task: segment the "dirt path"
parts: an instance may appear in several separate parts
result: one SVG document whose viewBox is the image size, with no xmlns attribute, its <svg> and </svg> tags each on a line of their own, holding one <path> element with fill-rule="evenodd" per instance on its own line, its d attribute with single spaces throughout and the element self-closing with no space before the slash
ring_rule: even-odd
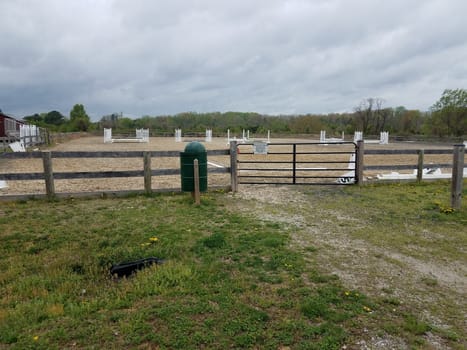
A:
<svg viewBox="0 0 467 350">
<path fill-rule="evenodd" d="M 322 209 L 319 203 L 303 193 L 299 187 L 287 186 L 280 187 L 262 186 L 250 187 L 243 185 L 238 193 L 232 195 L 232 204 L 237 210 L 254 215 L 261 220 L 280 222 L 286 224 L 291 235 L 293 247 L 303 253 L 305 258 L 318 263 L 320 267 L 329 273 L 338 275 L 345 285 L 376 298 L 396 298 L 420 311 L 421 317 L 431 324 L 446 330 L 450 321 L 429 313 L 424 307 L 425 303 L 454 306 L 463 312 L 464 322 L 467 318 L 467 305 L 465 300 L 467 287 L 467 267 L 461 263 L 434 261 L 427 262 L 401 253 L 375 246 L 365 241 L 352 238 L 349 231 L 361 225 L 356 219 L 348 217 L 338 212 L 330 212 Z M 402 349 L 407 348 L 401 339 L 393 338 L 382 339 L 375 336 L 361 344 L 361 349 Z M 437 337 L 430 333 L 426 339 L 432 349 L 447 349 Z M 311 246 L 315 248 L 312 253 L 306 248 Z"/>
</svg>

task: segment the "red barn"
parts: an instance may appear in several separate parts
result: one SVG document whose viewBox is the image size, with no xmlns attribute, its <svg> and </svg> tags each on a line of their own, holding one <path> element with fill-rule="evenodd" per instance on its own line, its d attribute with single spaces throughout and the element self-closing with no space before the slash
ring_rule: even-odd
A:
<svg viewBox="0 0 467 350">
<path fill-rule="evenodd" d="M 0 137 L 19 137 L 19 135 L 20 125 L 24 124 L 23 122 L 19 121 L 14 118 L 7 115 L 6 115 L 0 111 Z"/>
</svg>

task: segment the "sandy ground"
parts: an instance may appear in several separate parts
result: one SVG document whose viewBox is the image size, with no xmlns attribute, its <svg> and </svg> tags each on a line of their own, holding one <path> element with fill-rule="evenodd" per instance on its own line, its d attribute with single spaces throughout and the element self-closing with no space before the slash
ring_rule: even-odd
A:
<svg viewBox="0 0 467 350">
<path fill-rule="evenodd" d="M 150 138 L 149 143 L 104 143 L 102 137 L 82 137 L 50 147 L 54 151 L 183 151 L 189 141 L 201 141 L 207 150 L 229 149 L 226 138 L 213 138 L 212 142 L 206 142 L 202 139 L 192 139 L 184 138 L 182 142 L 175 142 L 175 138 Z M 143 158 L 59 158 L 53 160 L 53 172 L 102 171 L 131 170 L 143 170 Z M 143 178 L 135 178 L 81 179 L 61 180 L 55 180 L 55 189 L 57 193 L 91 192 L 127 190 L 140 190 L 144 188 Z M 42 159 L 12 160 L 0 159 L 0 173 L 20 173 L 43 172 Z M 0 195 L 33 194 L 45 194 L 44 180 L 30 180 L 28 181 L 7 181 L 8 188 L 0 189 Z M 365 156 L 365 165 L 390 164 L 417 164 L 417 155 L 387 155 L 385 156 Z M 403 142 L 405 143 L 390 143 L 389 145 L 365 144 L 365 149 L 401 149 L 452 148 L 452 146 L 444 146 Z M 245 161 L 255 159 L 265 161 L 290 160 L 290 156 L 280 155 L 255 156 L 247 154 L 252 152 L 252 145 L 240 145 L 239 160 Z M 152 190 L 180 188 L 180 175 L 152 177 Z M 180 167 L 180 159 L 176 158 L 152 158 L 151 165 L 153 169 L 171 169 Z M 230 186 L 230 174 L 208 174 L 208 186 Z M 228 156 L 209 156 L 210 167 L 230 167 L 230 161 Z M 297 147 L 298 152 L 342 150 L 342 146 L 337 146 L 330 144 L 326 146 Z M 448 163 L 452 161 L 452 155 L 438 156 L 425 155 L 425 164 L 434 163 Z M 291 152 L 291 146 L 269 146 L 269 151 L 280 152 Z M 278 139 L 272 139 L 271 143 L 284 142 L 317 142 L 317 140 Z M 345 162 L 349 159 L 349 155 L 336 155 L 335 159 Z M 309 164 L 303 163 L 300 167 L 319 167 L 324 165 L 319 163 Z M 314 156 L 314 162 L 323 159 L 329 160 L 329 156 Z M 373 176 L 378 172 L 365 172 L 365 176 Z M 298 156 L 297 161 L 304 161 L 306 156 Z M 347 151 L 352 151 L 352 146 L 346 146 Z M 266 163 L 258 166 L 267 167 L 271 165 Z M 248 167 L 248 164 L 242 164 L 238 167 Z M 286 164 L 277 167 L 291 167 Z M 276 174 L 291 173 L 283 171 Z"/>
<path fill-rule="evenodd" d="M 59 144 L 48 149 L 55 151 L 148 151 L 183 151 L 189 140 L 185 142 L 177 142 L 172 138 L 150 138 L 149 143 L 104 143 L 102 137 L 83 137 Z M 115 171 L 134 170 L 143 170 L 143 158 L 58 158 L 53 160 L 53 172 Z M 142 190 L 144 186 L 143 177 L 134 177 L 132 178 L 80 179 L 60 180 L 55 180 L 55 189 L 57 193 L 113 191 L 126 190 Z M 43 172 L 42 159 L 12 160 L 0 160 L 0 173 L 20 173 Z M 45 194 L 44 180 L 31 180 L 29 181 L 7 181 L 8 188 L 0 190 L 0 195 L 15 194 Z M 181 180 L 179 175 L 173 176 L 158 176 L 152 178 L 152 185 L 153 189 L 179 188 Z M 151 163 L 152 169 L 170 169 L 181 167 L 179 158 L 165 158 L 152 158 Z M 230 182 L 230 174 L 210 174 L 208 178 L 210 186 L 219 185 L 228 186 Z M 225 139 L 214 139 L 209 143 L 202 142 L 207 150 L 218 149 L 229 149 Z M 212 156 L 209 160 L 221 166 L 228 166 L 230 162 L 228 156 Z"/>
</svg>

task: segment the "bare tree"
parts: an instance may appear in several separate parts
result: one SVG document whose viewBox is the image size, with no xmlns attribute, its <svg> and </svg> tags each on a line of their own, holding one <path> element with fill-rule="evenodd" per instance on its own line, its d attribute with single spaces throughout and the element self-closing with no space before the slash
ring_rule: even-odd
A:
<svg viewBox="0 0 467 350">
<path fill-rule="evenodd" d="M 365 134 L 377 134 L 381 131 L 383 131 L 390 113 L 389 109 L 383 109 L 384 100 L 379 98 L 368 98 L 362 101 L 355 109 L 355 113 L 356 123 L 357 127 Z"/>
</svg>

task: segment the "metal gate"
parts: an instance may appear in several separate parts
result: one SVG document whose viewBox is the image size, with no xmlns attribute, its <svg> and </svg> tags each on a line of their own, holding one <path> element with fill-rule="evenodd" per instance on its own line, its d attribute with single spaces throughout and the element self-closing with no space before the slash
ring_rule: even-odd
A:
<svg viewBox="0 0 467 350">
<path fill-rule="evenodd" d="M 344 142 L 322 143 L 318 142 L 304 143 L 281 143 L 252 142 L 237 144 L 237 175 L 239 184 L 254 184 L 333 185 L 348 185 L 357 182 L 356 162 L 357 154 L 357 144 L 353 142 Z"/>
</svg>

